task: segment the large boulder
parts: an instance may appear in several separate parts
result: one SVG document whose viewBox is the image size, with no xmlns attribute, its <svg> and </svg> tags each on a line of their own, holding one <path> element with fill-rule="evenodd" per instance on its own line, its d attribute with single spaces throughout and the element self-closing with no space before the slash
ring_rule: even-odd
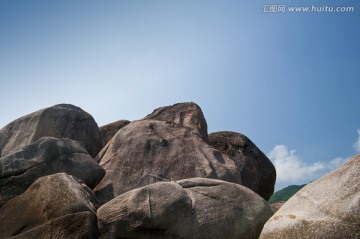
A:
<svg viewBox="0 0 360 239">
<path fill-rule="evenodd" d="M 246 165 L 252 165 L 252 167 L 246 166 L 232 159 L 208 144 L 207 125 L 201 109 L 195 103 L 184 103 L 158 109 L 141 120 L 134 121 L 119 130 L 111 140 L 96 157 L 102 167 L 106 170 L 106 174 L 101 182 L 95 189 L 96 194 L 101 202 L 106 202 L 127 191 L 153 183 L 165 180 L 171 180 L 175 181 L 180 179 L 196 177 L 219 179 L 233 183 L 243 184 L 243 174 L 250 177 L 255 183 L 247 183 L 248 187 L 258 193 L 266 199 L 270 196 L 268 192 L 273 190 L 273 184 L 269 189 L 263 190 L 274 181 L 269 182 L 256 178 L 268 175 L 257 171 L 264 170 L 267 163 L 267 158 L 256 158 L 257 152 L 247 154 Z M 259 163 L 248 163 L 252 160 L 265 162 Z M 273 168 L 271 163 L 268 171 L 272 172 Z M 260 169 L 255 168 L 258 164 Z"/>
<path fill-rule="evenodd" d="M 260 237 L 261 239 L 304 238 L 323 239 L 321 238 L 334 239 L 343 238 L 347 239 L 354 238 L 360 238 L 360 153 L 341 167 L 302 188 L 281 207 L 265 225 Z"/>
<path fill-rule="evenodd" d="M 188 238 L 192 239 L 213 238 L 231 238 L 254 239 L 258 237 L 264 224 L 273 214 L 271 207 L 264 199 L 249 189 L 240 185 L 217 180 L 198 178 L 194 178 L 173 182 L 161 182 L 142 187 L 123 194 L 100 207 L 98 211 L 98 221 L 100 238 Z"/>
<path fill-rule="evenodd" d="M 106 125 L 99 127 L 103 142 L 103 146 L 105 146 L 118 131 L 125 126 L 131 122 L 127 120 L 118 120 L 118 121 L 110 123 Z"/>
<path fill-rule="evenodd" d="M 219 179 L 240 184 L 245 180 L 248 187 L 267 199 L 273 190 L 274 179 L 267 177 L 268 173 L 264 172 L 268 164 L 269 175 L 273 173 L 274 168 L 268 159 L 252 144 L 251 152 L 244 150 L 245 154 L 233 159 L 208 144 L 207 125 L 200 107 L 193 103 L 184 103 L 171 106 L 159 108 L 142 120 L 134 121 L 119 130 L 107 145 L 101 151 L 96 158 L 102 167 L 106 170 L 106 174 L 102 181 L 95 189 L 96 194 L 103 203 L 127 191 L 153 183 L 165 180 L 177 180 L 196 177 Z M 249 140 L 246 145 L 251 145 Z"/>
<path fill-rule="evenodd" d="M 64 173 L 60 173 L 40 178 L 36 181 L 22 194 L 8 201 L 0 210 L 0 238 L 5 238 L 19 235 L 39 226 L 48 223 L 42 227 L 45 230 L 51 230 L 51 225 L 59 225 L 59 228 L 53 228 L 54 231 L 59 230 L 66 225 L 71 225 L 94 222 L 97 207 L 97 203 L 93 193 L 90 189 L 75 178 Z M 96 231 L 96 224 L 91 227 L 85 227 L 73 228 L 74 231 L 86 228 Z M 82 212 L 88 212 L 93 215 L 83 214 L 76 216 L 75 215 Z M 63 220 L 59 221 L 64 216 L 69 216 L 65 218 L 70 221 Z M 86 232 L 77 231 L 78 234 L 86 234 Z M 54 219 L 60 219 L 57 221 L 50 221 Z"/>
<path fill-rule="evenodd" d="M 188 102 L 186 103 L 181 103 L 175 104 L 171 106 L 165 106 L 154 110 L 151 114 L 147 115 L 144 119 L 149 119 L 167 122 L 168 123 L 175 123 L 176 125 L 191 128 L 191 131 L 200 135 L 203 140 L 208 141 L 207 123 L 200 107 L 196 104 L 192 102 Z"/>
<path fill-rule="evenodd" d="M 69 104 L 61 104 L 40 110 L 22 117 L 13 121 L 0 130 L 0 152 L 2 157 L 13 153 L 45 136 L 60 138 L 67 138 L 79 141 L 92 157 L 95 157 L 102 147 L 102 141 L 100 132 L 97 124 L 91 115 L 84 111 L 80 108 Z"/>
<path fill-rule="evenodd" d="M 0 207 L 10 199 L 22 193 L 37 179 L 43 176 L 50 175 L 56 173 L 63 172 L 72 175 L 85 182 L 90 188 L 94 188 L 101 180 L 105 173 L 105 170 L 101 168 L 98 164 L 81 145 L 78 141 L 67 139 L 59 139 L 48 137 L 44 137 L 17 152 L 4 157 L 0 158 Z"/>
<path fill-rule="evenodd" d="M 31 238 L 42 239 L 49 239 L 53 238 L 60 239 L 97 239 L 98 235 L 97 220 L 96 215 L 88 211 L 87 211 L 67 215 L 57 218 L 53 219 L 43 224 L 18 235 L 8 238 L 11 239 L 27 239 Z"/>
<path fill-rule="evenodd" d="M 209 134 L 209 141 L 210 145 L 217 149 L 222 153 L 234 161 L 236 166 L 241 170 L 241 177 L 242 185 L 250 188 L 261 196 L 268 200 L 274 191 L 274 186 L 276 179 L 276 172 L 275 168 L 271 162 L 267 157 L 249 138 L 242 134 L 234 132 L 225 131 L 223 132 L 217 132 Z"/>
</svg>

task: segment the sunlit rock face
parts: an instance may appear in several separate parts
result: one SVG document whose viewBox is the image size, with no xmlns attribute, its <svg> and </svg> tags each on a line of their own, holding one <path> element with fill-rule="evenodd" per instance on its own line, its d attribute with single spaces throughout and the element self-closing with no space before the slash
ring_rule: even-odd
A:
<svg viewBox="0 0 360 239">
<path fill-rule="evenodd" d="M 327 238 L 333 239 L 342 238 L 360 238 L 360 153 L 338 169 L 331 172 L 304 187 L 286 202 L 270 219 L 265 225 L 260 237 L 261 239 L 294 238 L 316 238 L 314 239 Z"/>
</svg>

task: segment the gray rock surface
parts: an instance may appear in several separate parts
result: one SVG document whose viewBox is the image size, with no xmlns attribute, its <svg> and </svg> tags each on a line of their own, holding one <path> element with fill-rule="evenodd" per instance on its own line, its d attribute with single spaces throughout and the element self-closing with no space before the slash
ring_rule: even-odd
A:
<svg viewBox="0 0 360 239">
<path fill-rule="evenodd" d="M 178 103 L 171 106 L 166 106 L 155 109 L 152 113 L 148 115 L 144 118 L 145 120 L 149 119 L 167 122 L 168 123 L 174 123 L 179 126 L 187 127 L 191 129 L 191 132 L 199 134 L 199 135 L 203 140 L 208 141 L 207 123 L 200 107 L 196 104 L 192 102 L 188 102 L 186 103 Z"/>
<path fill-rule="evenodd" d="M 240 185 L 217 180 L 198 178 L 194 178 L 171 182 L 160 182 L 136 189 L 123 194 L 100 207 L 98 211 L 98 219 L 100 238 L 187 238 L 194 239 L 231 238 L 254 239 L 258 237 L 264 224 L 273 214 L 271 207 L 264 199 L 249 189 Z"/>
<path fill-rule="evenodd" d="M 256 190 L 260 195 L 267 197 L 270 191 L 273 191 L 274 180 L 267 181 L 256 177 L 267 177 L 265 172 L 263 176 L 261 172 L 269 165 L 268 169 L 272 174 L 273 166 L 262 158 L 256 158 L 259 150 L 254 145 L 251 152 L 246 154 L 246 161 L 262 161 L 258 163 L 253 163 L 252 167 L 247 167 L 230 158 L 208 144 L 208 136 L 206 132 L 206 122 L 200 108 L 195 103 L 183 103 L 168 107 L 163 107 L 156 110 L 142 120 L 134 121 L 119 130 L 109 143 L 104 147 L 97 157 L 102 167 L 106 170 L 106 174 L 102 181 L 95 189 L 96 194 L 102 203 L 106 202 L 127 191 L 160 181 L 169 180 L 175 181 L 180 179 L 196 177 L 219 179 L 230 182 L 242 184 L 243 173 L 251 178 L 255 183 L 248 183 L 249 188 Z M 270 189 L 265 189 L 268 184 Z M 259 190 L 264 189 L 264 194 Z M 256 168 L 257 164 L 261 168 Z"/>
<path fill-rule="evenodd" d="M 85 182 L 90 188 L 94 188 L 104 176 L 105 172 L 79 143 L 80 142 L 68 139 L 59 139 L 48 137 L 43 137 L 34 143 L 24 148 L 17 152 L 4 157 L 0 158 L 0 207 L 10 199 L 22 193 L 37 179 L 44 176 L 62 172 L 72 175 Z"/>
<path fill-rule="evenodd" d="M 210 145 L 219 150 L 223 154 L 227 156 L 235 162 L 236 167 L 240 169 L 241 179 L 243 185 L 251 189 L 267 200 L 268 200 L 274 191 L 274 186 L 276 179 L 276 172 L 275 168 L 271 162 L 267 157 L 249 138 L 242 134 L 234 132 L 225 131 L 221 132 L 217 132 L 209 134 L 209 141 Z"/>
<path fill-rule="evenodd" d="M 260 237 L 262 239 L 302 238 L 323 239 L 321 238 L 334 239 L 342 238 L 347 239 L 360 238 L 360 153 L 338 169 L 331 172 L 301 189 L 282 206 L 265 225 Z"/>
<path fill-rule="evenodd" d="M 102 202 L 106 202 L 119 195 L 130 190 L 144 186 L 153 183 L 165 180 L 176 180 L 194 177 L 199 177 L 220 179 L 233 182 L 241 183 L 241 176 L 233 161 L 215 149 L 211 147 L 200 137 L 198 133 L 194 133 L 191 128 L 163 121 L 147 119 L 133 122 L 118 131 L 118 132 L 104 149 L 100 153 L 100 165 L 106 170 L 106 174 L 101 182 L 95 189 L 96 194 Z"/>
<path fill-rule="evenodd" d="M 127 120 L 118 120 L 120 121 L 113 122 L 106 125 L 99 127 L 103 142 L 103 146 L 105 146 L 118 131 L 119 130 L 131 122 Z"/>
<path fill-rule="evenodd" d="M 73 177 L 64 173 L 61 173 L 43 177 L 37 180 L 22 194 L 8 201 L 0 210 L 0 238 L 5 238 L 18 235 L 43 224 L 49 223 L 51 220 L 69 215 L 73 215 L 82 212 L 89 212 L 95 216 L 97 203 L 93 193 L 85 184 L 83 184 Z M 62 221 L 62 226 L 74 224 L 80 224 L 76 220 L 84 216 L 78 215 L 79 216 L 69 217 L 67 219 L 73 218 L 75 221 Z M 51 223 L 45 226 L 49 230 Z M 95 219 L 88 218 L 90 221 Z M 53 230 L 62 230 L 60 228 Z M 82 218 L 86 221 L 88 219 Z M 53 221 L 52 223 L 59 223 Z"/>
<path fill-rule="evenodd" d="M 80 108 L 69 104 L 60 104 L 37 111 L 22 117 L 13 121 L 1 129 L 0 130 L 0 147 L 1 157 L 11 154 L 32 143 L 45 136 L 60 138 L 67 138 L 79 141 L 92 157 L 95 157 L 102 147 L 102 140 L 99 128 L 92 116 L 84 111 Z"/>
<path fill-rule="evenodd" d="M 11 237 L 8 239 L 28 239 L 30 238 L 37 239 L 97 239 L 98 237 L 97 219 L 94 213 L 87 211 L 66 215 L 49 221 L 41 225 L 36 227 L 16 236 Z"/>
</svg>

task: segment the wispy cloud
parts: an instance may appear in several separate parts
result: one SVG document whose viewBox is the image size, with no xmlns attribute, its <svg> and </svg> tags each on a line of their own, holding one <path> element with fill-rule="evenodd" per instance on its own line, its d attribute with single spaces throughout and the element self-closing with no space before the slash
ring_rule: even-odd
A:
<svg viewBox="0 0 360 239">
<path fill-rule="evenodd" d="M 344 157 L 346 158 L 340 157 L 338 157 L 334 159 L 329 162 L 327 167 L 331 170 L 335 169 L 339 167 L 345 163 L 352 158 L 350 157 Z"/>
<path fill-rule="evenodd" d="M 287 146 L 283 145 L 277 145 L 270 151 L 271 152 L 267 155 L 274 165 L 276 169 L 277 175 L 277 183 L 288 184 L 299 184 L 306 183 L 319 177 L 326 173 L 339 167 L 348 161 L 352 157 L 337 157 L 329 161 L 318 161 L 310 164 L 305 162 L 301 157 L 301 156 L 297 154 L 296 150 L 290 150 Z M 357 141 L 353 145 L 353 147 L 359 154 L 360 150 L 360 130 L 358 130 L 358 137 Z"/>
<path fill-rule="evenodd" d="M 296 152 L 295 150 L 290 150 L 284 145 L 276 145 L 268 155 L 269 159 L 273 162 L 277 172 L 277 182 L 290 183 L 295 183 L 304 182 L 304 180 L 309 180 L 313 179 L 317 176 L 322 172 L 327 169 L 327 164 L 322 162 L 317 162 L 310 164 L 306 164 L 302 159 Z"/>
<path fill-rule="evenodd" d="M 356 151 L 356 152 L 360 153 L 360 130 L 359 129 L 357 130 L 358 134 L 358 138 L 356 142 L 354 143 L 353 147 Z"/>
</svg>

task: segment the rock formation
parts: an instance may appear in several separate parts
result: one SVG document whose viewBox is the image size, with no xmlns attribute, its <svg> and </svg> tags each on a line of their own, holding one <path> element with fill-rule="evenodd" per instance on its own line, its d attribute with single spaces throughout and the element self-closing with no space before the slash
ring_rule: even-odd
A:
<svg viewBox="0 0 360 239">
<path fill-rule="evenodd" d="M 130 123 L 130 121 L 126 120 L 118 120 L 120 121 L 113 122 L 106 125 L 99 127 L 103 142 L 103 146 L 105 146 L 117 132 L 119 130 L 123 127 Z"/>
<path fill-rule="evenodd" d="M 182 103 L 158 108 L 142 119 L 130 122 L 122 120 L 103 126 L 99 129 L 93 117 L 76 106 L 62 104 L 43 109 L 15 120 L 0 130 L 0 238 L 75 238 L 216 238 L 258 238 L 264 224 L 274 213 L 266 200 L 273 191 L 275 176 L 274 167 L 262 152 L 246 136 L 233 132 L 219 132 L 208 135 L 206 120 L 199 106 L 194 103 Z"/>
<path fill-rule="evenodd" d="M 72 175 L 85 182 L 90 188 L 94 188 L 104 176 L 105 172 L 78 142 L 70 139 L 59 139 L 48 137 L 44 137 L 35 142 L 10 155 L 0 158 L 0 185 L 1 189 L 0 194 L 0 207 L 8 200 L 22 193 L 37 179 L 43 176 L 49 175 L 62 172 Z"/>
<path fill-rule="evenodd" d="M 237 168 L 240 168 L 241 184 L 251 189 L 266 199 L 270 198 L 274 191 L 274 186 L 276 179 L 276 172 L 274 166 L 264 153 L 247 137 L 239 133 L 226 131 L 224 132 L 217 132 L 209 134 L 209 139 L 210 145 L 219 150 L 223 154 L 233 160 Z"/>
<path fill-rule="evenodd" d="M 68 138 L 79 141 L 92 157 L 95 157 L 102 147 L 102 141 L 99 129 L 95 121 L 92 116 L 81 109 L 75 106 L 67 104 L 60 104 L 48 108 L 42 109 L 13 121 L 0 130 L 0 152 L 2 157 L 15 152 L 28 145 L 35 142 L 42 137 Z"/>
<path fill-rule="evenodd" d="M 104 203 L 125 192 L 153 183 L 166 180 L 173 181 L 188 178 L 197 177 L 219 179 L 244 185 L 244 181 L 248 187 L 267 199 L 272 195 L 275 178 L 275 170 L 272 164 L 260 150 L 247 139 L 246 144 L 247 149 L 233 156 L 229 157 L 208 144 L 207 125 L 200 107 L 193 103 L 184 103 L 158 109 L 143 119 L 135 121 L 120 129 L 112 139 L 103 149 L 97 157 L 100 161 L 100 165 L 106 170 L 106 174 L 102 181 L 95 189 L 97 197 Z"/>
<path fill-rule="evenodd" d="M 281 207 L 265 225 L 260 237 L 262 239 L 299 238 L 311 238 L 315 239 L 326 238 L 330 239 L 347 238 L 360 238 L 360 153 L 341 167 L 302 188 Z"/>
<path fill-rule="evenodd" d="M 99 227 L 101 238 L 180 238 L 199 239 L 206 238 L 210 239 L 223 238 L 231 239 L 240 238 L 247 239 L 258 238 L 264 223 L 270 218 L 273 213 L 269 204 L 262 198 L 247 188 L 237 184 L 217 180 L 200 178 L 195 178 L 172 182 L 160 182 L 132 190 L 117 197 L 99 208 L 98 213 Z"/>
<path fill-rule="evenodd" d="M 3 206 L 0 210 L 0 238 L 6 238 L 12 236 L 19 236 L 16 238 L 27 238 L 22 234 L 32 229 L 36 229 L 24 235 L 37 235 L 37 238 L 46 238 L 44 237 L 58 238 L 59 233 L 56 231 L 67 231 L 67 235 L 72 231 L 75 235 L 90 234 L 81 230 L 88 229 L 93 233 L 97 233 L 96 220 L 96 200 L 92 191 L 86 186 L 73 177 L 64 173 L 61 173 L 43 177 L 34 182 L 23 194 L 12 199 Z M 54 235 L 52 230 L 49 235 L 43 233 L 50 230 L 55 224 Z M 82 225 L 79 229 L 73 225 Z M 92 224 L 91 228 L 88 224 Z M 89 212 L 84 214 L 83 212 Z"/>
</svg>

